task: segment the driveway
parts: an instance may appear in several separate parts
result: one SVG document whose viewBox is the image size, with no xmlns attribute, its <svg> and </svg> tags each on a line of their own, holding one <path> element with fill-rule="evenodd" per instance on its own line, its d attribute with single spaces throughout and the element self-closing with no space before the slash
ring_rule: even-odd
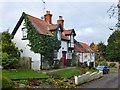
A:
<svg viewBox="0 0 120 90">
<path fill-rule="evenodd" d="M 90 82 L 81 86 L 81 88 L 118 88 L 118 73 L 119 73 L 120 76 L 120 71 L 116 73 L 114 74 L 108 74 L 104 75 L 104 77 L 100 79 L 93 81 Z M 120 80 L 120 77 L 119 78 Z"/>
</svg>

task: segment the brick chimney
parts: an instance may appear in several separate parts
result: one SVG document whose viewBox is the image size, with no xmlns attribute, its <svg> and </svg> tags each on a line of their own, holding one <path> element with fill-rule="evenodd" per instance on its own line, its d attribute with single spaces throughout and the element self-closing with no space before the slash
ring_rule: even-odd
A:
<svg viewBox="0 0 120 90">
<path fill-rule="evenodd" d="M 52 14 L 50 14 L 50 11 L 46 11 L 46 14 L 44 15 L 45 21 L 49 23 L 50 24 L 52 24 Z"/>
<path fill-rule="evenodd" d="M 56 23 L 61 24 L 61 25 L 63 29 L 64 23 L 64 19 L 63 21 L 62 16 L 59 16 L 59 20 L 56 21 L 58 22 Z"/>
</svg>

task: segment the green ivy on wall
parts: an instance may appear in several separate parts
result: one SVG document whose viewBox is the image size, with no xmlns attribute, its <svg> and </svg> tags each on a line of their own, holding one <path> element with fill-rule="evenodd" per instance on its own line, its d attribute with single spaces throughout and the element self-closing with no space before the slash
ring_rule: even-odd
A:
<svg viewBox="0 0 120 90">
<path fill-rule="evenodd" d="M 54 36 L 49 36 L 41 34 L 40 34 L 38 30 L 37 31 L 35 27 L 34 27 L 29 19 L 25 13 L 23 13 L 23 17 L 24 17 L 27 30 L 27 34 L 28 32 L 27 37 L 27 38 L 29 41 L 29 42 L 28 46 L 32 47 L 30 49 L 36 53 L 38 53 L 44 56 L 46 58 L 43 60 L 48 60 L 50 67 L 53 63 L 54 53 L 54 50 L 58 50 L 61 44 L 61 40 L 60 42 L 57 38 L 57 35 L 58 27 L 57 30 L 53 32 Z"/>
</svg>

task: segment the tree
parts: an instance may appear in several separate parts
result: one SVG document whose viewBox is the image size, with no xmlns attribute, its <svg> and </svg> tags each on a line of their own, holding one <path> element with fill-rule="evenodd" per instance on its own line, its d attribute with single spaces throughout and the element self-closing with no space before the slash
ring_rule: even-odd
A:
<svg viewBox="0 0 120 90">
<path fill-rule="evenodd" d="M 90 45 L 90 48 L 94 51 L 96 51 L 96 46 L 93 41 Z"/>
<path fill-rule="evenodd" d="M 23 13 L 24 19 L 25 17 L 25 22 L 27 30 L 27 34 L 28 32 L 27 37 L 27 38 L 29 41 L 28 47 L 29 46 L 30 46 L 32 51 L 36 53 L 42 54 L 41 55 L 41 57 L 44 56 L 44 60 L 47 60 L 48 61 L 50 66 L 53 64 L 54 52 L 54 51 L 59 49 L 61 44 L 61 42 L 57 39 L 57 35 L 58 27 L 56 31 L 52 32 L 54 36 L 50 36 L 42 34 L 41 34 L 37 31 L 36 30 L 33 26 L 31 22 L 28 17 L 27 17 L 25 13 Z M 41 70 L 42 68 L 42 57 L 41 59 Z"/>
<path fill-rule="evenodd" d="M 6 31 L 2 33 L 2 37 L 1 41 L 2 45 L 2 52 L 1 51 L 0 53 L 2 53 L 2 60 L 1 63 L 2 61 L 2 66 L 7 69 L 10 68 L 15 68 L 16 65 L 19 57 L 18 51 L 19 52 L 18 48 L 14 45 L 16 44 L 11 41 L 12 37 L 12 35 L 7 31 Z"/>
<path fill-rule="evenodd" d="M 110 37 L 108 39 L 108 44 L 106 50 L 107 56 L 107 60 L 110 61 L 120 61 L 120 31 L 118 30 L 117 30 L 113 32 L 111 36 L 110 34 Z"/>
<path fill-rule="evenodd" d="M 14 57 L 18 58 L 19 56 L 18 52 L 19 52 L 18 48 L 14 45 L 16 44 L 11 41 L 12 37 L 12 35 L 7 31 L 6 31 L 2 33 L 2 52 L 5 53 L 6 53 L 12 57 Z"/>
<path fill-rule="evenodd" d="M 101 41 L 102 42 L 98 43 L 97 48 L 98 52 L 100 55 L 101 58 L 102 56 L 105 60 L 106 56 L 106 45 Z"/>
</svg>

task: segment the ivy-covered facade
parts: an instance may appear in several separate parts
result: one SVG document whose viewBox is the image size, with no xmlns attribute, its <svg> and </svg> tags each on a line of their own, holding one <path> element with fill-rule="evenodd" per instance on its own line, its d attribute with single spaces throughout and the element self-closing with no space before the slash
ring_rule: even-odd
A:
<svg viewBox="0 0 120 90">
<path fill-rule="evenodd" d="M 48 67 L 52 65 L 53 65 L 54 61 L 58 60 L 62 62 L 64 67 L 66 65 L 67 65 L 68 60 L 72 59 L 72 54 L 74 51 L 74 38 L 76 35 L 74 29 L 66 30 L 64 28 L 64 21 L 62 18 L 62 16 L 59 16 L 59 20 L 57 20 L 57 24 L 53 24 L 52 21 L 52 13 L 51 15 L 49 11 L 47 11 L 43 19 L 40 19 L 32 16 L 23 12 L 22 16 L 21 17 L 15 27 L 12 33 L 13 37 L 13 42 L 17 43 L 16 44 L 16 45 L 20 51 L 20 53 L 19 51 L 21 57 L 32 57 L 31 68 L 35 70 L 40 70 L 40 66 L 41 67 L 43 62 L 46 61 L 47 61 L 49 65 L 45 67 Z"/>
</svg>

